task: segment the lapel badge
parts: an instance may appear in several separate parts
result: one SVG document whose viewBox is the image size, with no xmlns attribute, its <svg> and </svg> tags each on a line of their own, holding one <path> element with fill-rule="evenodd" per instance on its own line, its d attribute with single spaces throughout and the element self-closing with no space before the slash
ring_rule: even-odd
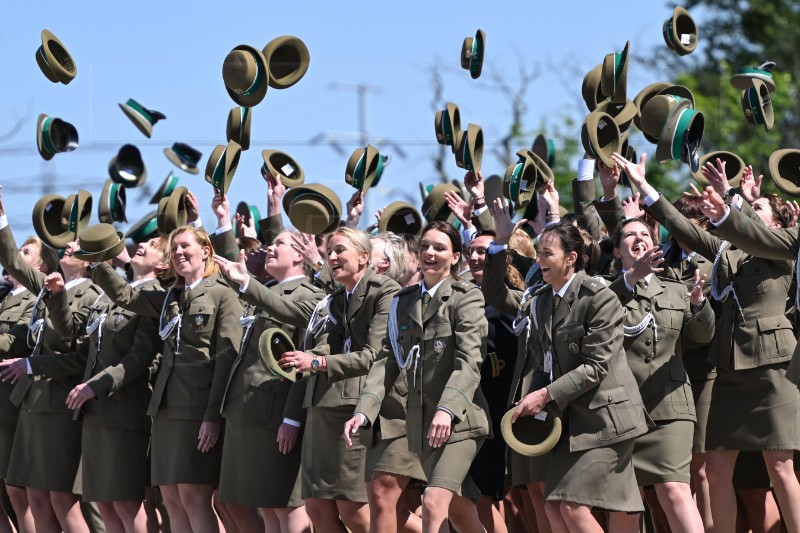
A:
<svg viewBox="0 0 800 533">
<path fill-rule="evenodd" d="M 434 343 L 434 351 L 437 353 L 442 353 L 444 347 L 444 343 L 440 340 L 437 339 Z"/>
<path fill-rule="evenodd" d="M 122 322 L 124 318 L 123 315 L 119 314 L 115 317 L 114 323 L 118 326 L 121 322 Z"/>
<path fill-rule="evenodd" d="M 198 327 L 199 326 L 203 324 L 203 315 L 199 315 L 199 314 L 195 316 L 195 323 Z"/>
<path fill-rule="evenodd" d="M 570 343 L 569 348 L 570 353 L 574 354 L 578 354 L 579 352 L 579 346 L 575 343 Z"/>
</svg>

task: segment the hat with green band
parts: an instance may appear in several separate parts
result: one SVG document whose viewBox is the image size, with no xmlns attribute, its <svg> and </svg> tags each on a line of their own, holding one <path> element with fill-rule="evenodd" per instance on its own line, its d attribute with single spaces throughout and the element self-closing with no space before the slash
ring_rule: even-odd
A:
<svg viewBox="0 0 800 533">
<path fill-rule="evenodd" d="M 800 198 L 800 150 L 794 149 L 780 149 L 771 154 L 769 160 L 769 167 L 770 173 L 777 187 L 786 194 L 796 198 Z"/>
<path fill-rule="evenodd" d="M 621 144 L 621 137 L 619 128 L 613 118 L 609 114 L 596 110 L 589 114 L 582 125 L 581 136 L 582 143 L 585 151 L 596 159 L 600 159 L 605 165 L 613 168 L 615 164 L 611 156 L 615 152 L 619 152 Z"/>
<path fill-rule="evenodd" d="M 436 220 L 446 221 L 451 224 L 458 219 L 450 209 L 446 199 L 445 193 L 448 192 L 460 193 L 459 189 L 451 183 L 440 183 L 430 189 L 421 206 L 421 213 L 426 221 L 430 222 Z"/>
<path fill-rule="evenodd" d="M 383 232 L 388 231 L 399 235 L 404 234 L 418 235 L 421 231 L 424 225 L 422 216 L 414 206 L 406 202 L 399 201 L 395 201 L 386 206 L 381 214 L 378 224 L 378 231 Z"/>
<path fill-rule="evenodd" d="M 126 232 L 126 238 L 130 239 L 137 244 L 148 240 L 159 235 L 157 219 L 157 211 L 154 210 L 148 213 L 136 222 L 130 226 Z"/>
<path fill-rule="evenodd" d="M 238 45 L 230 52 L 224 60 L 222 73 L 225 86 L 229 95 L 237 105 L 245 107 L 253 107 L 261 102 L 266 94 L 269 82 L 269 76 L 266 61 L 262 51 L 248 45 Z"/>
<path fill-rule="evenodd" d="M 297 373 L 296 368 L 292 367 L 288 371 L 281 368 L 278 362 L 285 352 L 295 351 L 295 347 L 290 336 L 279 328 L 269 328 L 260 335 L 258 345 L 259 355 L 264 369 L 277 377 L 284 378 L 294 382 L 297 378 Z"/>
<path fill-rule="evenodd" d="M 37 148 L 42 158 L 46 160 L 50 160 L 57 153 L 72 151 L 78 147 L 79 141 L 77 130 L 73 125 L 58 118 L 50 117 L 45 114 L 40 114 L 37 123 Z"/>
<path fill-rule="evenodd" d="M 609 100 L 605 100 L 598 105 L 595 111 L 606 113 L 611 116 L 614 121 L 617 125 L 621 133 L 625 133 L 632 123 L 637 114 L 637 108 L 633 101 L 629 99 L 623 104 L 617 104 L 613 103 Z"/>
<path fill-rule="evenodd" d="M 185 143 L 180 142 L 176 142 L 170 147 L 164 149 L 165 155 L 172 163 L 182 170 L 191 174 L 199 174 L 198 164 L 202 156 L 202 153 Z"/>
<path fill-rule="evenodd" d="M 32 223 L 36 234 L 44 243 L 53 248 L 59 249 L 66 247 L 67 243 L 74 240 L 74 232 L 70 232 L 68 228 L 62 223 L 62 214 L 65 202 L 65 198 L 59 195 L 53 194 L 47 194 L 38 200 L 35 205 L 32 212 Z"/>
<path fill-rule="evenodd" d="M 101 223 L 127 222 L 125 211 L 126 199 L 125 187 L 109 178 L 105 183 L 101 193 L 98 209 L 98 218 Z"/>
<path fill-rule="evenodd" d="M 538 168 L 530 150 L 521 150 L 517 152 L 519 160 L 508 167 L 503 180 L 503 196 L 514 204 L 513 210 L 517 210 L 523 208 L 533 199 L 536 186 L 543 184 L 543 177 Z"/>
<path fill-rule="evenodd" d="M 666 94 L 658 94 L 647 100 L 642 109 L 640 121 L 640 128 L 647 140 L 653 144 L 657 143 L 662 130 L 671 110 L 677 103 L 682 101 L 691 107 L 691 102 L 678 96 Z"/>
<path fill-rule="evenodd" d="M 749 123 L 763 125 L 767 131 L 771 131 L 774 125 L 774 112 L 770 94 L 766 85 L 760 79 L 753 79 L 750 87 L 742 92 L 741 97 L 741 103 L 744 114 Z"/>
<path fill-rule="evenodd" d="M 622 142 L 620 153 L 625 157 L 625 159 L 634 163 L 638 163 L 637 151 L 634 146 L 630 144 L 629 137 L 629 132 L 624 132 Z M 620 168 L 620 178 L 619 182 L 621 185 L 630 189 L 632 193 L 637 192 L 637 188 L 630 179 L 624 168 Z"/>
<path fill-rule="evenodd" d="M 435 118 L 435 131 L 438 144 L 449 145 L 454 154 L 456 149 L 456 140 L 457 134 L 461 131 L 460 112 L 458 106 L 452 103 L 447 103 L 445 109 L 436 113 Z"/>
<path fill-rule="evenodd" d="M 244 225 L 249 226 L 251 222 L 258 222 L 261 218 L 260 211 L 257 206 L 243 201 L 236 205 L 236 214 L 241 215 L 244 219 Z M 238 226 L 234 221 L 233 227 L 235 236 L 239 238 L 238 230 Z"/>
<path fill-rule="evenodd" d="M 283 208 L 294 227 L 304 233 L 319 235 L 331 232 L 337 228 L 341 219 L 342 209 L 340 200 L 334 191 L 322 184 L 306 184 L 293 188 L 285 193 L 283 199 Z"/>
<path fill-rule="evenodd" d="M 484 142 L 482 128 L 474 124 L 469 124 L 467 130 L 460 132 L 457 137 L 456 164 L 460 167 L 472 172 L 479 172 L 481 168 Z"/>
<path fill-rule="evenodd" d="M 110 178 L 116 182 L 130 188 L 137 187 L 141 185 L 145 182 L 147 174 L 145 165 L 142 158 L 141 153 L 137 147 L 131 144 L 126 144 L 121 147 L 117 155 L 113 157 L 110 161 L 108 170 Z"/>
<path fill-rule="evenodd" d="M 241 152 L 241 147 L 235 142 L 229 141 L 227 145 L 217 145 L 210 156 L 205 169 L 205 180 L 212 185 L 224 195 L 227 193 L 239 163 Z"/>
<path fill-rule="evenodd" d="M 158 231 L 165 236 L 178 228 L 187 224 L 188 216 L 187 199 L 188 191 L 187 187 L 179 186 L 168 196 L 163 198 L 159 201 L 156 218 Z"/>
<path fill-rule="evenodd" d="M 46 29 L 41 32 L 41 37 L 42 45 L 37 49 L 36 56 L 36 60 L 39 67 L 43 74 L 53 83 L 58 83 L 69 84 L 75 77 L 77 73 L 77 67 L 74 60 L 59 39 L 52 33 Z"/>
<path fill-rule="evenodd" d="M 79 238 L 82 231 L 88 227 L 90 221 L 93 201 L 91 193 L 81 188 L 78 193 L 67 196 L 62 212 L 62 225 L 71 233 L 75 235 L 75 238 Z"/>
<path fill-rule="evenodd" d="M 702 175 L 702 168 L 709 162 L 716 164 L 717 158 L 725 164 L 725 174 L 730 187 L 738 187 L 741 181 L 742 176 L 746 166 L 742 158 L 733 152 L 725 151 L 714 151 L 702 156 L 699 160 L 699 165 L 698 170 L 691 173 L 696 182 L 704 187 L 709 185 L 708 180 Z"/>
<path fill-rule="evenodd" d="M 776 87 L 772 72 L 775 66 L 774 61 L 766 61 L 758 67 L 746 67 L 738 69 L 732 76 L 730 82 L 736 88 L 742 90 L 748 89 L 752 84 L 752 80 L 757 79 L 763 82 L 767 87 L 769 92 L 773 92 Z"/>
<path fill-rule="evenodd" d="M 250 137 L 252 110 L 247 107 L 235 107 L 230 110 L 228 115 L 226 131 L 227 141 L 233 141 L 239 144 L 244 152 L 250 145 Z"/>
<path fill-rule="evenodd" d="M 391 155 L 386 155 L 380 154 L 378 158 L 378 165 L 375 174 L 375 176 L 370 187 L 374 188 L 378 186 L 383 173 L 391 161 L 392 159 Z"/>
<path fill-rule="evenodd" d="M 299 81 L 307 72 L 310 61 L 310 55 L 308 49 L 302 40 L 293 36 L 281 36 L 272 40 L 264 47 L 262 52 L 267 66 L 269 86 L 275 89 L 284 89 L 290 87 Z"/>
<path fill-rule="evenodd" d="M 377 173 L 380 157 L 379 150 L 370 144 L 365 148 L 360 148 L 355 150 L 351 155 L 348 161 L 345 174 L 345 182 L 355 188 L 364 192 L 371 187 Z"/>
<path fill-rule="evenodd" d="M 629 60 L 630 46 L 629 40 L 622 51 L 609 54 L 607 54 L 603 60 L 600 79 L 601 92 L 606 97 L 610 97 L 612 103 L 624 104 L 627 99 L 627 73 Z"/>
<path fill-rule="evenodd" d="M 547 163 L 550 168 L 555 165 L 555 145 L 553 139 L 546 137 L 542 134 L 539 134 L 534 140 L 531 149 L 534 153 Z"/>
<path fill-rule="evenodd" d="M 689 99 L 675 97 L 678 101 L 670 110 L 659 136 L 656 151 L 656 157 L 660 164 L 674 159 L 689 164 L 693 173 L 699 169 L 699 161 L 698 152 L 704 129 L 704 117 L 702 113 L 692 108 Z M 653 104 L 652 100 L 645 109 L 645 115 Z"/>
<path fill-rule="evenodd" d="M 276 150 L 262 150 L 262 157 L 264 162 L 261 172 L 275 176 L 280 175 L 282 184 L 289 188 L 297 187 L 303 184 L 305 180 L 303 169 L 300 166 L 293 158 L 284 152 Z"/>
<path fill-rule="evenodd" d="M 485 46 L 486 36 L 483 30 L 478 29 L 474 37 L 468 37 L 464 39 L 462 46 L 460 58 L 462 68 L 468 70 L 473 79 L 477 79 L 481 74 L 485 51 Z"/>
<path fill-rule="evenodd" d="M 119 255 L 125 246 L 125 238 L 123 233 L 117 231 L 112 224 L 105 223 L 101 223 L 87 227 L 81 234 L 79 241 L 80 249 L 74 253 L 75 257 L 84 261 L 93 262 L 100 262 L 112 259 Z"/>
<path fill-rule="evenodd" d="M 696 50 L 698 39 L 698 29 L 694 20 L 688 12 L 683 7 L 677 6 L 674 10 L 672 16 L 663 22 L 662 32 L 665 42 L 669 48 L 675 51 L 680 57 L 691 53 Z"/>
<path fill-rule="evenodd" d="M 690 90 L 684 86 L 676 85 L 664 82 L 659 82 L 650 85 L 641 91 L 634 100 L 637 110 L 637 114 L 634 119 L 634 124 L 642 131 L 644 136 L 650 143 L 657 144 L 657 137 L 653 137 L 643 127 L 641 121 L 642 112 L 649 101 L 655 96 L 674 96 L 687 99 L 691 102 L 691 106 L 694 107 L 695 101 L 694 96 Z"/>
<path fill-rule="evenodd" d="M 589 112 L 593 111 L 597 107 L 598 103 L 605 99 L 605 98 L 601 89 L 601 83 L 602 65 L 597 65 L 588 72 L 583 79 L 582 88 L 582 97 L 587 106 Z"/>
<path fill-rule="evenodd" d="M 517 410 L 516 406 L 507 411 L 501 421 L 501 433 L 509 448 L 521 455 L 528 457 L 541 456 L 552 450 L 559 440 L 562 432 L 562 423 L 556 412 L 556 408 L 551 405 L 546 405 L 542 412 L 544 419 L 539 415 L 518 417 L 512 424 L 512 417 Z"/>
<path fill-rule="evenodd" d="M 133 99 L 128 99 L 126 103 L 118 105 L 135 126 L 149 139 L 152 134 L 152 127 L 160 120 L 166 119 L 165 115 L 157 111 L 149 110 Z"/>
<path fill-rule="evenodd" d="M 431 184 L 426 185 L 421 182 L 418 183 L 420 193 L 421 195 L 421 201 L 424 202 L 427 197 L 432 189 L 433 189 L 435 185 Z"/>
<path fill-rule="evenodd" d="M 177 186 L 179 182 L 179 178 L 170 171 L 165 179 L 149 201 L 150 204 L 158 204 L 161 198 L 169 196 Z"/>
</svg>

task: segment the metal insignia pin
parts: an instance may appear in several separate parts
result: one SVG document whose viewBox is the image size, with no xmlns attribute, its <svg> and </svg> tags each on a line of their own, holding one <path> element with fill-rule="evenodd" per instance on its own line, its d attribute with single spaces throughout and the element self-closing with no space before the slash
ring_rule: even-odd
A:
<svg viewBox="0 0 800 533">
<path fill-rule="evenodd" d="M 200 326 L 203 322 L 203 316 L 201 315 L 196 315 L 195 320 L 196 325 Z"/>
<path fill-rule="evenodd" d="M 434 343 L 434 350 L 437 354 L 442 352 L 444 347 L 444 343 L 440 340 L 436 340 Z"/>
<path fill-rule="evenodd" d="M 123 316 L 121 315 L 117 315 L 115 318 L 115 322 L 114 320 L 115 325 L 119 325 L 123 320 Z"/>
<path fill-rule="evenodd" d="M 569 351 L 573 354 L 577 354 L 579 351 L 579 346 L 575 343 L 571 343 L 569 346 Z"/>
</svg>

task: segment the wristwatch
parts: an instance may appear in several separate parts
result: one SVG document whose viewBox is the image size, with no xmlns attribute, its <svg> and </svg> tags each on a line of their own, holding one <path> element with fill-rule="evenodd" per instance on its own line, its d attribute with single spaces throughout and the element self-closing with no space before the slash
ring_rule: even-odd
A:
<svg viewBox="0 0 800 533">
<path fill-rule="evenodd" d="M 723 200 L 725 201 L 729 201 L 737 194 L 735 189 L 733 188 L 729 188 L 722 196 Z"/>
<path fill-rule="evenodd" d="M 315 373 L 320 370 L 321 362 L 317 355 L 314 355 L 311 362 L 311 372 Z"/>
<path fill-rule="evenodd" d="M 320 257 L 311 267 L 314 272 L 319 273 L 322 269 L 324 265 L 324 261 Z"/>
</svg>

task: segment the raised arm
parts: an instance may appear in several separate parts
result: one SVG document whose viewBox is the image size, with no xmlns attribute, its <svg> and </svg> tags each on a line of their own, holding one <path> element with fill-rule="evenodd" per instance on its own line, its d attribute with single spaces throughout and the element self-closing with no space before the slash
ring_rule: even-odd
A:
<svg viewBox="0 0 800 533">
<path fill-rule="evenodd" d="M 100 263 L 91 269 L 92 280 L 100 287 L 111 300 L 122 307 L 145 316 L 160 318 L 161 310 L 167 293 L 161 291 L 145 290 L 134 288 L 117 274 L 111 266 L 106 263 Z"/>
</svg>

